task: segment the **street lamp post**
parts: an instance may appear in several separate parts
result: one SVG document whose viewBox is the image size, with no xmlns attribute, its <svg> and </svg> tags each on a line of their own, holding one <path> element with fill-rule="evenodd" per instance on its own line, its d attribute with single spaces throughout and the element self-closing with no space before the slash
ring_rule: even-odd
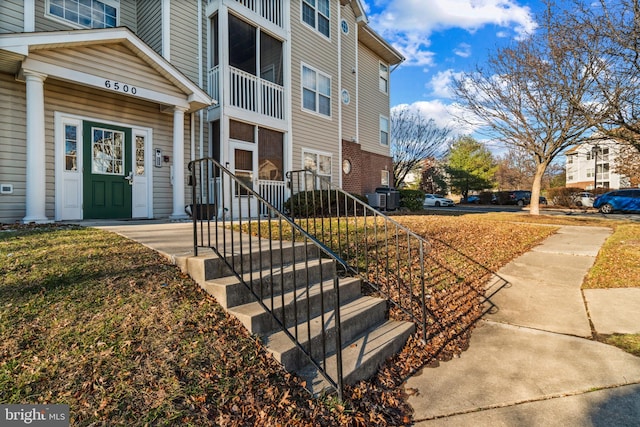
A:
<svg viewBox="0 0 640 427">
<path fill-rule="evenodd" d="M 592 151 L 594 159 L 594 193 L 597 187 L 597 153 L 600 147 L 596 144 L 592 147 Z"/>
</svg>

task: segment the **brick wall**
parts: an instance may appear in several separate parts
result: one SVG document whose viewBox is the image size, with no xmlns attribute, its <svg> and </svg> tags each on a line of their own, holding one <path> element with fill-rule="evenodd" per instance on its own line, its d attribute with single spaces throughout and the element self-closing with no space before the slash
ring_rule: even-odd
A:
<svg viewBox="0 0 640 427">
<path fill-rule="evenodd" d="M 343 140 L 343 160 L 349 160 L 352 166 L 349 175 L 342 172 L 343 186 L 343 190 L 360 195 L 375 192 L 375 188 L 381 186 L 381 171 L 387 169 L 390 174 L 390 185 L 393 185 L 392 168 L 392 159 L 389 157 L 361 150 L 361 145 L 350 141 Z"/>
</svg>

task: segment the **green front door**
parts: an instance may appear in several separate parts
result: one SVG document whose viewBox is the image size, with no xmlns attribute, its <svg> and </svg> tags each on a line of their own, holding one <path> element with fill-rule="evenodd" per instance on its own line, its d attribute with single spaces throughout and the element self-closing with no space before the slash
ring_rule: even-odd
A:
<svg viewBox="0 0 640 427">
<path fill-rule="evenodd" d="M 131 180 L 132 176 L 132 134 L 131 129 L 98 123 L 85 121 L 83 125 L 84 156 L 83 163 L 84 170 L 83 177 L 83 206 L 85 219 L 124 218 L 131 218 L 132 212 Z"/>
</svg>

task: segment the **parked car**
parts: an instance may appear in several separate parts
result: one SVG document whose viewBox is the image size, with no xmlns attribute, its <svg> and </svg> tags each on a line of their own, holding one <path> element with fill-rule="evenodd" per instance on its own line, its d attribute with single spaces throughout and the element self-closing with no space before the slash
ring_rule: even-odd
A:
<svg viewBox="0 0 640 427">
<path fill-rule="evenodd" d="M 547 198 L 543 196 L 539 196 L 539 204 L 543 205 L 547 205 L 548 203 Z"/>
<path fill-rule="evenodd" d="M 640 212 L 640 189 L 624 189 L 605 193 L 595 198 L 593 203 L 593 207 L 598 208 L 600 212 L 607 214 L 617 211 L 624 212 Z"/>
<path fill-rule="evenodd" d="M 593 207 L 594 200 L 594 196 L 592 193 L 588 192 L 579 192 L 579 193 L 574 194 L 572 199 L 576 206 L 581 207 Z"/>
<path fill-rule="evenodd" d="M 423 207 L 429 207 L 436 206 L 434 207 L 447 206 L 454 206 L 455 204 L 452 200 L 441 196 L 436 194 L 426 194 L 423 203 Z"/>
<path fill-rule="evenodd" d="M 530 204 L 531 195 L 531 191 L 519 190 L 515 190 L 511 191 L 501 191 L 496 193 L 497 200 L 497 204 L 501 204 L 505 205 L 514 204 L 520 206 L 524 206 Z"/>
<path fill-rule="evenodd" d="M 471 195 L 466 198 L 467 199 L 462 199 L 461 202 L 462 203 L 479 204 L 480 202 L 480 197 L 477 195 Z"/>
</svg>

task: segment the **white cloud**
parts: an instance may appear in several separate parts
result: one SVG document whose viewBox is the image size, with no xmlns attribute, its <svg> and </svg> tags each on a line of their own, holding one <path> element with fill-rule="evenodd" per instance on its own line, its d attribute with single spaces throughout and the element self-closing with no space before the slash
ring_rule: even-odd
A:
<svg viewBox="0 0 640 427">
<path fill-rule="evenodd" d="M 457 73 L 450 69 L 443 71 L 437 72 L 426 85 L 427 89 L 431 89 L 431 95 L 438 98 L 444 98 L 449 99 L 453 98 L 452 87 L 452 79 L 463 76 L 461 73 Z"/>
<path fill-rule="evenodd" d="M 453 104 L 446 104 L 439 100 L 434 100 L 430 101 L 418 101 L 411 104 L 402 104 L 394 106 L 393 109 L 407 107 L 413 110 L 419 111 L 421 115 L 428 119 L 433 119 L 436 124 L 441 127 L 449 127 L 453 130 L 453 134 L 456 136 L 471 134 L 475 132 L 476 128 L 467 124 L 462 124 L 457 121 L 456 116 L 460 114 L 461 108 Z"/>
<path fill-rule="evenodd" d="M 472 33 L 486 25 L 495 25 L 515 32 L 515 39 L 521 39 L 532 33 L 537 26 L 530 8 L 516 4 L 515 0 L 393 0 L 382 2 L 375 0 L 382 7 L 381 12 L 369 15 L 371 25 L 404 54 L 408 65 L 430 65 L 433 60 L 433 54 L 428 52 L 430 35 L 434 32 L 454 28 L 460 28 Z"/>
<path fill-rule="evenodd" d="M 471 47 L 472 46 L 467 43 L 460 43 L 454 51 L 454 54 L 464 58 L 467 58 L 471 56 Z"/>
</svg>

